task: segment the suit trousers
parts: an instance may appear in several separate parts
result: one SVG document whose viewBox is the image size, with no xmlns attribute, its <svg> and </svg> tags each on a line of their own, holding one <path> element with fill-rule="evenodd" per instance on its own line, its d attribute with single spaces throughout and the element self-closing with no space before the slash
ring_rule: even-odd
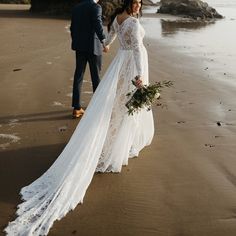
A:
<svg viewBox="0 0 236 236">
<path fill-rule="evenodd" d="M 89 65 L 90 72 L 92 83 L 93 91 L 94 93 L 100 81 L 100 75 L 102 60 L 102 55 L 95 55 L 91 53 L 84 52 L 80 52 L 76 51 L 76 67 L 74 75 L 73 90 L 72 103 L 72 107 L 79 110 L 81 107 L 81 89 L 84 75 L 87 63 L 88 61 Z"/>
</svg>

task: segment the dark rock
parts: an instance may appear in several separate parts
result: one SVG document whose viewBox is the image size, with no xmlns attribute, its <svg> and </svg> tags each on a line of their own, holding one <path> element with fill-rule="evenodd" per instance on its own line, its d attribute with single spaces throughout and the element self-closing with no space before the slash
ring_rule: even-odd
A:
<svg viewBox="0 0 236 236">
<path fill-rule="evenodd" d="M 160 7 L 158 11 L 158 13 L 163 13 L 167 14 L 178 15 L 187 16 L 197 20 L 198 19 L 208 19 L 223 18 L 223 16 L 218 13 L 215 9 L 211 7 L 205 2 L 198 0 L 161 0 L 160 3 Z"/>
<path fill-rule="evenodd" d="M 107 0 L 101 0 L 103 1 L 99 1 L 100 5 L 102 6 L 103 12 L 103 20 L 104 22 L 108 22 L 110 20 L 110 16 L 112 16 L 115 12 L 116 9 L 120 7 L 123 1 L 121 0 L 113 0 L 115 1 Z"/>
<path fill-rule="evenodd" d="M 103 11 L 103 21 L 105 22 L 109 21 L 111 15 L 113 15 L 116 9 L 120 7 L 123 2 L 123 0 L 100 0 L 99 2 L 102 7 Z M 143 0 L 143 5 L 153 5 L 153 2 L 150 0 Z"/>
<path fill-rule="evenodd" d="M 80 1 L 78 0 L 31 0 L 31 11 L 34 12 L 41 12 L 46 13 L 51 15 L 58 14 L 68 15 L 70 14 L 73 7 L 75 5 Z"/>
<path fill-rule="evenodd" d="M 0 0 L 0 3 L 15 4 L 30 4 L 30 0 Z"/>
<path fill-rule="evenodd" d="M 70 16 L 70 15 L 72 8 L 81 0 L 31 0 L 31 11 L 34 12 L 41 12 L 46 13 L 52 15 L 57 14 L 62 15 L 66 15 Z M 109 17 L 114 13 L 117 8 L 121 6 L 123 0 L 100 0 L 99 3 L 102 6 L 103 10 L 103 20 L 105 21 L 109 20 Z M 153 5 L 153 2 L 150 0 L 143 0 L 143 4 L 146 5 Z"/>
</svg>

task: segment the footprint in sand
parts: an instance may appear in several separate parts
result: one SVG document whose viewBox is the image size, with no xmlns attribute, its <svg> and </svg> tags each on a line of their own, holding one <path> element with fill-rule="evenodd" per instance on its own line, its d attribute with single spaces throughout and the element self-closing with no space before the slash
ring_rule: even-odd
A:
<svg viewBox="0 0 236 236">
<path fill-rule="evenodd" d="M 63 127 L 59 127 L 58 129 L 61 133 L 62 132 L 66 131 L 68 127 L 66 126 L 61 126 Z"/>
<path fill-rule="evenodd" d="M 184 121 L 179 121 L 176 123 L 180 124 L 184 124 L 186 122 Z"/>
<path fill-rule="evenodd" d="M 87 80 L 83 80 L 84 83 L 88 83 L 92 84 L 92 82 Z"/>
<path fill-rule="evenodd" d="M 205 144 L 206 147 L 210 147 L 211 148 L 216 146 L 212 144 L 211 144 Z"/>
<path fill-rule="evenodd" d="M 13 143 L 17 143 L 20 139 L 21 138 L 13 134 L 0 134 L 0 147 L 1 149 L 5 149 Z"/>
<path fill-rule="evenodd" d="M 225 125 L 231 126 L 235 126 L 235 124 L 231 123 L 225 123 Z"/>
<path fill-rule="evenodd" d="M 59 102 L 55 101 L 53 102 L 53 106 L 65 106 L 65 105 Z"/>
</svg>

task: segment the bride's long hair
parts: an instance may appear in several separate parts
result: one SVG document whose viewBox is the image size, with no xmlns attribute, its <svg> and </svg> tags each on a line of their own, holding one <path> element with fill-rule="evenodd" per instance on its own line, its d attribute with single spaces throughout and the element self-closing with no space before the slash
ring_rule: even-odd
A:
<svg viewBox="0 0 236 236">
<path fill-rule="evenodd" d="M 135 0 L 123 0 L 123 3 L 121 7 L 116 9 L 113 15 L 111 15 L 110 20 L 107 26 L 108 30 L 109 33 L 112 24 L 115 18 L 118 14 L 120 14 L 125 11 L 129 14 L 130 14 L 134 13 L 132 11 L 132 6 Z M 137 17 L 141 16 L 142 15 L 142 11 L 141 11 L 142 9 L 143 1 L 141 0 L 141 7 L 139 13 L 138 15 L 137 13 Z"/>
</svg>

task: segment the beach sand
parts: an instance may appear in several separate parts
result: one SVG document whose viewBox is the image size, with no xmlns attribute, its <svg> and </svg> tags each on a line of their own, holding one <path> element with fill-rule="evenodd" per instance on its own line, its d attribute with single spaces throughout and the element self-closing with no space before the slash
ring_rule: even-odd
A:
<svg viewBox="0 0 236 236">
<path fill-rule="evenodd" d="M 164 44 L 147 37 L 145 41 L 149 56 L 150 81 L 154 82 L 160 80 L 174 80 L 174 87 L 162 91 L 161 105 L 153 107 L 155 123 L 155 136 L 151 145 L 143 150 L 138 157 L 129 161 L 129 165 L 123 168 L 120 174 L 96 174 L 93 179 L 82 204 L 60 221 L 55 223 L 49 234 L 51 236 L 66 236 L 70 235 L 91 236 L 152 236 L 236 236 L 236 132 L 236 108 L 234 99 L 236 88 L 227 83 L 209 78 L 199 59 L 185 55 Z M 0 5 L 0 84 L 0 231 L 4 229 L 8 221 L 13 220 L 16 207 L 20 202 L 19 192 L 22 187 L 29 184 L 47 170 L 60 153 L 68 141 L 79 120 L 71 120 L 71 95 L 74 66 L 74 53 L 70 49 L 70 36 L 68 32 L 69 20 L 32 16 L 27 10 L 27 6 Z M 83 89 L 83 104 L 85 109 L 91 97 L 90 74 L 86 73 Z M 103 73 L 114 56 L 117 48 L 117 43 L 104 58 Z"/>
</svg>

